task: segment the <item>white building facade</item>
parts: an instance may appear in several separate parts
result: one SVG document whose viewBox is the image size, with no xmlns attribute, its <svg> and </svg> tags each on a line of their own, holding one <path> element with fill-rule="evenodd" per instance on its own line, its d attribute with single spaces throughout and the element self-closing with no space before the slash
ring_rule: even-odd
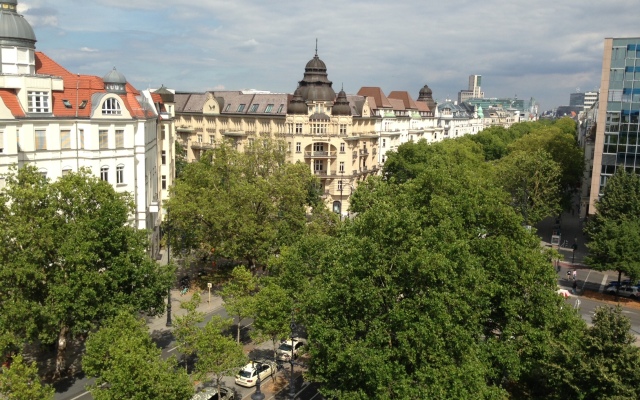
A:
<svg viewBox="0 0 640 400">
<path fill-rule="evenodd" d="M 0 0 L 0 22 L 6 29 L 0 30 L 0 54 L 1 58 L 0 83 L 0 187 L 4 186 L 4 177 L 12 166 L 34 165 L 47 179 L 55 180 L 70 172 L 86 168 L 97 176 L 113 185 L 116 191 L 131 193 L 136 208 L 131 218 L 133 225 L 140 229 L 148 229 L 152 240 L 150 252 L 155 255 L 158 245 L 159 214 L 154 212 L 161 200 L 158 149 L 158 115 L 151 101 L 151 94 L 142 94 L 126 82 L 126 78 L 113 68 L 103 79 L 96 76 L 73 74 L 42 53 L 35 51 L 35 34 L 26 20 L 16 12 L 17 0 Z"/>
</svg>

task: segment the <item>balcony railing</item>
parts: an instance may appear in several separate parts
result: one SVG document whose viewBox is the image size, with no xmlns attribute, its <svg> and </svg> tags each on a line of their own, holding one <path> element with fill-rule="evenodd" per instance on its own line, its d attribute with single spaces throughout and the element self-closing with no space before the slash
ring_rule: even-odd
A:
<svg viewBox="0 0 640 400">
<path fill-rule="evenodd" d="M 323 170 L 314 170 L 314 175 L 321 176 L 327 176 L 328 174 L 328 172 Z"/>
<path fill-rule="evenodd" d="M 368 156 L 369 154 L 369 153 L 368 149 L 364 148 L 366 149 L 360 149 L 360 156 Z"/>
<path fill-rule="evenodd" d="M 194 149 L 210 149 L 214 148 L 214 145 L 210 143 L 200 142 L 199 142 L 196 141 L 191 143 L 191 147 Z"/>
<path fill-rule="evenodd" d="M 307 158 L 333 158 L 337 157 L 337 151 L 305 151 L 304 157 Z"/>
</svg>

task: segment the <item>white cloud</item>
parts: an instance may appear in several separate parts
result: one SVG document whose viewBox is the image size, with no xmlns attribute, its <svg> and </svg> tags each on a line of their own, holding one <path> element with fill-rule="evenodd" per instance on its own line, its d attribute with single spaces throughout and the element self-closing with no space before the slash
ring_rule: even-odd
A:
<svg viewBox="0 0 640 400">
<path fill-rule="evenodd" d="M 235 89 L 252 87 L 279 92 L 292 92 L 303 75 L 305 63 L 314 56 L 316 37 L 319 55 L 326 64 L 335 88 L 343 83 L 347 92 L 355 94 L 361 86 L 380 86 L 384 91 L 407 90 L 416 98 L 424 83 L 432 87 L 435 98 L 456 97 L 458 90 L 466 88 L 468 74 L 482 74 L 485 94 L 492 97 L 502 96 L 537 97 L 545 108 L 568 103 L 569 93 L 579 87 L 588 90 L 599 84 L 603 37 L 638 35 L 635 0 L 611 0 L 607 2 L 554 1 L 520 2 L 454 0 L 432 3 L 415 0 L 402 0 L 391 3 L 372 0 L 326 0 L 321 4 L 288 0 L 265 2 L 258 0 L 213 0 L 196 3 L 184 0 L 56 0 L 54 9 L 48 0 L 20 2 L 39 39 L 37 49 L 61 55 L 74 64 L 64 66 L 76 71 L 99 65 L 116 65 L 127 77 L 146 77 L 143 82 L 161 82 L 178 90 L 203 90 L 217 86 Z M 76 54 L 69 56 L 69 48 L 83 49 Z M 100 69 L 92 72 L 99 75 L 107 71 Z M 45 34 L 54 27 L 56 35 Z"/>
</svg>

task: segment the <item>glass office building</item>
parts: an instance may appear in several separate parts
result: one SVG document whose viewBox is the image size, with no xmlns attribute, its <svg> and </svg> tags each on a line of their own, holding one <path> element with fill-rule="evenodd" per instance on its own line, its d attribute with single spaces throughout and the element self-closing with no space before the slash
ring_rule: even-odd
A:
<svg viewBox="0 0 640 400">
<path fill-rule="evenodd" d="M 593 206 L 595 202 L 602 193 L 608 179 L 618 168 L 624 168 L 630 172 L 640 173 L 640 127 L 639 123 L 640 103 L 640 38 L 607 38 L 605 41 L 601 85 L 601 93 L 598 110 L 589 206 L 588 213 L 592 214 L 596 211 Z"/>
</svg>

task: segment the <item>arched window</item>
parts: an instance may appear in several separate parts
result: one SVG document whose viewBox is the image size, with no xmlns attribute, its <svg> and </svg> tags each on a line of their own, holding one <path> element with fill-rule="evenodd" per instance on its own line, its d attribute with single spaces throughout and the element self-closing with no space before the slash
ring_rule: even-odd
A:
<svg viewBox="0 0 640 400">
<path fill-rule="evenodd" d="M 104 101 L 102 109 L 102 114 L 105 115 L 121 115 L 121 108 L 120 104 L 118 100 L 114 98 L 109 98 Z"/>
<path fill-rule="evenodd" d="M 124 166 L 125 165 L 121 164 L 116 167 L 116 178 L 117 184 L 123 184 L 124 182 Z"/>
<path fill-rule="evenodd" d="M 108 175 L 109 167 L 107 166 L 102 166 L 100 170 L 100 179 L 108 182 Z"/>
</svg>

